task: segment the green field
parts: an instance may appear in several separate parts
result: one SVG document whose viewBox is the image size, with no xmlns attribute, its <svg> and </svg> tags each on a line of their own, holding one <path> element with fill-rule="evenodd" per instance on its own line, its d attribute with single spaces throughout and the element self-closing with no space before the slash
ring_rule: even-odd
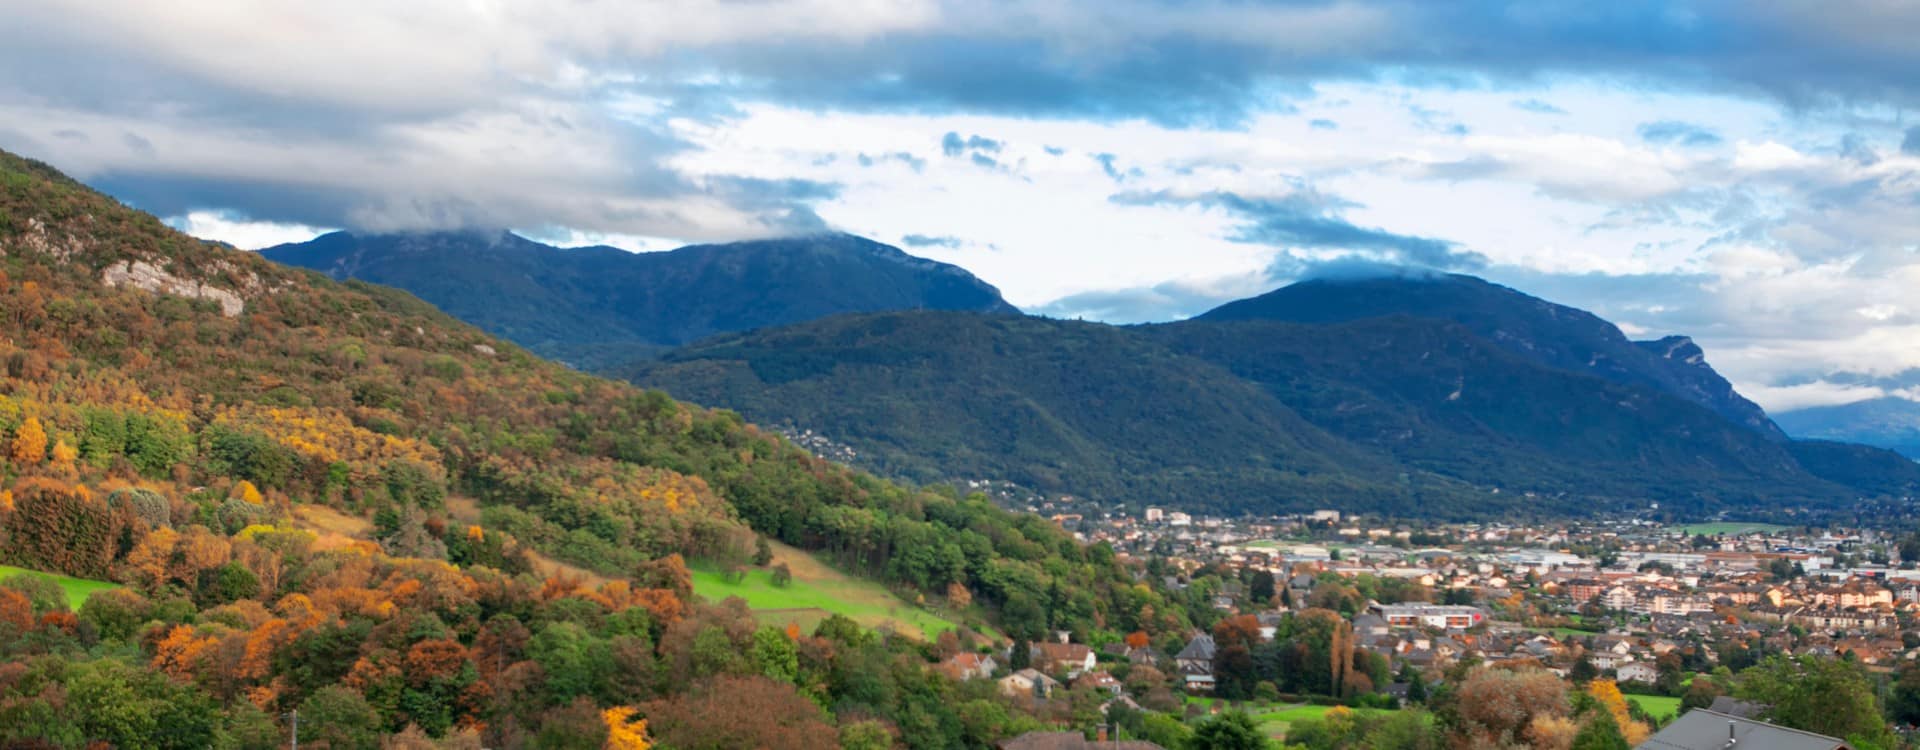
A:
<svg viewBox="0 0 1920 750">
<path fill-rule="evenodd" d="M 0 565 L 0 580 L 24 573 L 32 573 L 53 579 L 65 592 L 71 609 L 77 611 L 93 593 L 106 590 L 120 588 L 118 584 L 70 577 L 61 575 L 44 573 L 10 566 Z"/>
<path fill-rule="evenodd" d="M 1755 533 L 1776 533 L 1789 527 L 1773 524 L 1750 522 L 1716 522 L 1708 523 L 1692 524 L 1680 527 L 1681 531 L 1689 535 L 1741 535 Z"/>
<path fill-rule="evenodd" d="M 1678 712 L 1681 699 L 1674 697 L 1638 695 L 1626 695 L 1627 700 L 1639 705 L 1643 711 L 1650 715 L 1664 720 L 1673 718 Z"/>
<path fill-rule="evenodd" d="M 870 628 L 889 627 L 901 633 L 933 637 L 940 632 L 957 628 L 957 623 L 906 602 L 878 583 L 848 576 L 794 548 L 776 544 L 775 563 L 787 563 L 794 577 L 787 587 L 773 586 L 771 569 L 749 568 L 739 583 L 728 583 L 719 570 L 706 566 L 696 566 L 693 571 L 694 592 L 715 602 L 732 596 L 742 597 L 762 621 L 775 624 L 797 623 L 807 631 L 832 614 L 840 614 Z"/>
<path fill-rule="evenodd" d="M 1319 719 L 1336 707 L 1306 704 L 1302 704 L 1251 715 L 1268 736 L 1277 739 L 1284 739 L 1286 731 L 1292 722 L 1310 719 Z M 1384 712 L 1380 709 L 1355 708 L 1350 710 L 1356 715 L 1374 715 Z"/>
</svg>

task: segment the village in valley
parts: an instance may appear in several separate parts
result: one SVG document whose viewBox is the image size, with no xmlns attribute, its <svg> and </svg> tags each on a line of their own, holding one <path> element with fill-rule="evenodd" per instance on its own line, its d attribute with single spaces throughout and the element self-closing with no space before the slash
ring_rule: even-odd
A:
<svg viewBox="0 0 1920 750">
<path fill-rule="evenodd" d="M 1536 524 L 1407 522 L 1328 510 L 1296 515 L 1229 519 L 1154 508 L 1135 513 L 1067 502 L 1037 502 L 1023 510 L 1044 514 L 1086 542 L 1109 544 L 1118 556 L 1144 562 L 1142 575 L 1217 615 L 1214 628 L 1155 643 L 1132 637 L 1107 643 L 1080 643 L 1070 633 L 992 654 L 957 654 L 940 666 L 957 679 L 996 679 L 1004 695 L 1039 700 L 1086 688 L 1135 710 L 1213 712 L 1231 705 L 1261 707 L 1326 704 L 1325 693 L 1344 696 L 1344 705 L 1390 708 L 1416 701 L 1476 664 L 1538 667 L 1575 683 L 1609 680 L 1654 728 L 1695 707 L 1748 718 L 1764 709 L 1726 694 L 1730 676 L 1775 654 L 1851 661 L 1870 672 L 1893 673 L 1920 658 L 1920 540 L 1868 529 L 1808 528 L 1728 521 L 1674 526 L 1636 519 Z M 1215 634 L 1245 622 L 1251 645 L 1302 632 L 1301 618 L 1326 617 L 1338 615 L 1337 627 L 1372 667 L 1295 693 L 1256 659 L 1225 659 Z"/>
</svg>

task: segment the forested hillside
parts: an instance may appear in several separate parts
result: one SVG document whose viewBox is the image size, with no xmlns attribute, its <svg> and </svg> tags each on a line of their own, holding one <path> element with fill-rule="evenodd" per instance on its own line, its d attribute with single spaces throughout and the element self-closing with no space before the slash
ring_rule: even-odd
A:
<svg viewBox="0 0 1920 750">
<path fill-rule="evenodd" d="M 1087 634 L 1185 629 L 1185 608 L 1136 583 L 1104 548 L 1083 548 L 1052 525 L 947 492 L 912 490 L 818 460 L 728 413 L 684 405 L 661 394 L 572 372 L 457 322 L 398 290 L 340 283 L 186 237 L 39 164 L 0 152 L 0 563 L 125 584 L 70 613 L 64 599 L 17 578 L 0 587 L 0 742 L 37 741 L 59 747 L 261 747 L 285 740 L 287 713 L 299 710 L 303 745 L 371 748 L 378 736 L 402 732 L 491 747 L 600 747 L 646 715 L 652 736 L 669 746 L 835 747 L 849 733 L 921 747 L 977 747 L 1028 724 L 976 685 L 964 688 L 924 669 L 933 648 L 830 620 L 812 634 L 756 627 L 743 608 L 691 596 L 687 560 L 743 564 L 763 533 L 910 592 L 954 617 L 1031 638 L 1052 627 Z M 549 557 L 596 575 L 536 576 L 534 564 Z"/>
<path fill-rule="evenodd" d="M 1920 469 L 1890 453 L 1860 446 L 1786 444 L 1671 393 L 1541 364 L 1451 321 L 1399 316 L 1309 324 L 1254 319 L 1121 327 L 1077 322 L 930 312 L 850 316 L 714 339 L 668 353 L 625 374 L 688 400 L 737 408 L 754 420 L 815 430 L 854 446 L 876 470 L 921 478 L 1004 478 L 1041 490 L 1144 505 L 1170 504 L 1235 513 L 1336 507 L 1440 518 L 1491 517 L 1540 512 L 1581 514 L 1662 504 L 1672 512 L 1700 514 L 1729 509 L 1796 512 L 1843 507 L 1857 497 L 1907 496 L 1920 487 Z"/>
</svg>

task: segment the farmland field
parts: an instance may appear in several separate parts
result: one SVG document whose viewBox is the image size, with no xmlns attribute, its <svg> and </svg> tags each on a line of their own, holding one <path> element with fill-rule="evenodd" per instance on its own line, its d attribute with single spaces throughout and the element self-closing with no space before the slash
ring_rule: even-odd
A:
<svg viewBox="0 0 1920 750">
<path fill-rule="evenodd" d="M 775 543 L 774 564 L 786 563 L 794 576 L 787 587 L 774 587 L 770 568 L 749 568 L 739 583 L 727 583 L 721 571 L 707 566 L 693 567 L 694 592 L 715 602 L 735 595 L 745 600 L 761 621 L 774 624 L 797 623 L 805 631 L 832 614 L 838 613 L 868 627 L 889 627 L 904 634 L 928 637 L 959 627 L 953 621 L 904 601 L 880 584 L 843 574 L 801 550 Z"/>
<path fill-rule="evenodd" d="M 100 581 L 96 581 L 34 571 L 11 566 L 0 565 L 0 580 L 22 574 L 34 574 L 43 576 L 54 580 L 66 594 L 70 609 L 77 611 L 93 593 L 106 590 L 120 588 L 118 584 Z"/>
</svg>

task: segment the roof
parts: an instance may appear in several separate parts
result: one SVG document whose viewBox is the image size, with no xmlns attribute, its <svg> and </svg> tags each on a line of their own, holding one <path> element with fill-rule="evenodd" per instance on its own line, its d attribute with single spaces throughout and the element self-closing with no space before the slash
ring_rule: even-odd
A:
<svg viewBox="0 0 1920 750">
<path fill-rule="evenodd" d="M 1130 741 L 1098 743 L 1086 740 L 1079 732 L 1045 732 L 1037 731 L 999 742 L 996 746 L 1001 750 L 1104 750 L 1114 748 L 1121 750 L 1164 750 L 1160 745 L 1145 741 Z"/>
<path fill-rule="evenodd" d="M 1716 712 L 1706 709 L 1696 709 L 1683 715 L 1636 747 L 1635 750 L 1759 750 L 1833 750 L 1852 747 L 1843 740 Z"/>
<path fill-rule="evenodd" d="M 1197 636 L 1184 647 L 1177 655 L 1176 659 L 1198 659 L 1211 660 L 1214 656 L 1216 649 L 1215 643 L 1210 635 L 1202 634 Z"/>
</svg>

